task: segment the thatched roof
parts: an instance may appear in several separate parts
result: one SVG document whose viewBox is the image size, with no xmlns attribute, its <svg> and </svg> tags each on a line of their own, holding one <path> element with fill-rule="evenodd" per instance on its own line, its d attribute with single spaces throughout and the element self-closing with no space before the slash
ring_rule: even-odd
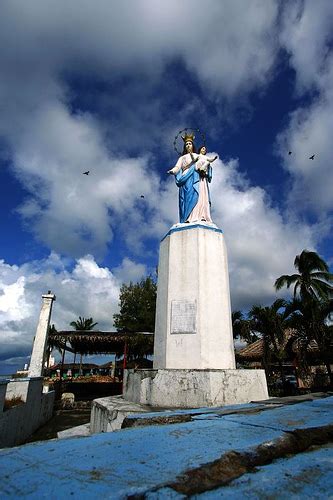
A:
<svg viewBox="0 0 333 500">
<path fill-rule="evenodd" d="M 264 342 L 262 338 L 252 343 L 237 352 L 236 355 L 237 358 L 242 361 L 258 361 L 262 360 L 264 347 Z M 287 348 L 287 343 L 286 346 L 287 350 L 290 354 L 290 358 L 294 358 L 293 354 L 297 354 L 301 347 L 299 339 L 293 337 L 292 332 L 287 332 L 287 340 L 290 345 L 290 349 Z M 319 352 L 317 343 L 313 339 L 307 346 L 306 350 L 313 359 L 317 357 Z M 331 349 L 328 350 L 331 355 L 333 352 L 333 340 L 332 342 Z"/>
<path fill-rule="evenodd" d="M 96 364 L 90 363 L 82 363 L 81 365 L 78 363 L 65 363 L 63 364 L 59 363 L 57 364 L 52 366 L 47 370 L 51 371 L 55 371 L 58 369 L 62 369 L 65 371 L 71 369 L 71 370 L 78 369 L 81 367 L 83 370 L 92 369 L 96 369 L 100 368 L 100 366 Z"/>
<path fill-rule="evenodd" d="M 243 360 L 252 360 L 261 360 L 263 355 L 263 341 L 264 340 L 260 339 L 254 342 L 255 343 L 250 344 L 237 352 L 237 357 L 238 357 Z"/>
<path fill-rule="evenodd" d="M 136 333 L 128 332 L 107 332 L 91 330 L 82 331 L 76 330 L 74 331 L 61 331 L 49 334 L 49 342 L 56 347 L 63 348 L 66 343 L 66 350 L 83 354 L 99 354 L 122 353 L 126 343 L 129 348 L 139 344 L 146 344 L 149 352 L 153 350 L 153 333 L 147 332 L 140 332 Z"/>
</svg>

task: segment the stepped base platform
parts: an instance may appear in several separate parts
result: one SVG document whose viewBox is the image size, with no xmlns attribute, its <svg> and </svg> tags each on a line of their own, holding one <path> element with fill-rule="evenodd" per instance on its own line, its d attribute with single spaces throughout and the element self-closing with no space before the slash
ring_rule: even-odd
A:
<svg viewBox="0 0 333 500">
<path fill-rule="evenodd" d="M 196 408 L 207 406 L 217 406 L 234 404 L 247 403 L 253 400 L 268 399 L 268 393 L 265 374 L 264 370 L 211 369 L 147 369 L 139 370 L 131 369 L 124 372 L 123 395 L 125 400 L 153 407 Z"/>
<path fill-rule="evenodd" d="M 90 426 L 90 433 L 111 432 L 122 428 L 124 420 L 134 414 L 155 412 L 159 413 L 168 410 L 209 407 L 215 407 L 227 405 L 232 405 L 267 399 L 268 395 L 264 370 L 161 370 L 147 369 L 149 370 L 125 370 L 123 389 L 123 396 L 113 396 L 105 398 L 95 399 L 92 406 Z"/>
</svg>

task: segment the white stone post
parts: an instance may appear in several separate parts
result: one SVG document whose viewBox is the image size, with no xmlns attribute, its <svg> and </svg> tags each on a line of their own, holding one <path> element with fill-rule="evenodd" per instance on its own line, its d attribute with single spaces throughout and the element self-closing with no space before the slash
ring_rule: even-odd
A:
<svg viewBox="0 0 333 500">
<path fill-rule="evenodd" d="M 39 377 L 43 375 L 44 361 L 46 352 L 48 332 L 50 321 L 52 309 L 53 302 L 56 298 L 55 295 L 50 293 L 41 296 L 43 301 L 36 333 L 34 340 L 32 352 L 28 374 L 29 377 Z"/>
</svg>

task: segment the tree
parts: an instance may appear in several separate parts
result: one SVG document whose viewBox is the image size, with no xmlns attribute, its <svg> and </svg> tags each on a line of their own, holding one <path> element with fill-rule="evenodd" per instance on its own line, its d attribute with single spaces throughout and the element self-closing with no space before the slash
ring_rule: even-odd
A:
<svg viewBox="0 0 333 500">
<path fill-rule="evenodd" d="M 253 321 L 255 330 L 262 334 L 264 347 L 263 354 L 263 363 L 268 377 L 270 374 L 271 355 L 273 354 L 278 363 L 284 390 L 285 392 L 286 383 L 284 371 L 283 362 L 286 357 L 286 351 L 285 349 L 287 341 L 285 332 L 286 326 L 284 314 L 279 312 L 281 309 L 286 307 L 286 302 L 282 299 L 278 299 L 270 306 L 263 307 L 261 306 L 253 306 L 249 313 L 249 318 Z"/>
<path fill-rule="evenodd" d="M 312 299 L 319 300 L 327 300 L 333 291 L 333 288 L 329 282 L 333 280 L 333 274 L 329 273 L 329 268 L 325 261 L 315 252 L 303 250 L 301 254 L 296 256 L 294 264 L 298 274 L 280 276 L 275 282 L 275 289 L 279 290 L 286 285 L 288 289 L 292 285 L 294 285 L 294 297 L 296 297 L 298 291 L 302 300 L 308 300 Z"/>
<path fill-rule="evenodd" d="M 79 316 L 79 320 L 70 322 L 70 326 L 71 326 L 75 328 L 75 330 L 80 331 L 89 331 L 93 329 L 98 323 L 93 321 L 93 318 L 86 318 Z M 81 376 L 82 370 L 82 353 L 80 353 L 80 364 L 79 373 Z M 76 352 L 75 355 L 76 357 Z"/>
<path fill-rule="evenodd" d="M 284 285 L 288 288 L 294 284 L 294 300 L 287 306 L 286 313 L 289 317 L 288 321 L 292 324 L 296 331 L 297 339 L 299 350 L 298 355 L 302 364 L 305 366 L 308 353 L 308 348 L 312 340 L 316 341 L 320 356 L 325 365 L 330 378 L 331 385 L 333 381 L 330 365 L 332 334 L 332 329 L 327 323 L 327 318 L 332 311 L 333 275 L 329 272 L 329 268 L 325 261 L 315 252 L 303 250 L 301 254 L 296 256 L 294 263 L 296 269 L 300 273 L 292 275 L 284 275 L 277 279 L 275 283 L 276 290 L 281 289 Z"/>
<path fill-rule="evenodd" d="M 254 325 L 252 320 L 245 319 L 241 311 L 232 311 L 232 317 L 233 339 L 239 337 L 245 341 L 250 344 L 254 342 L 259 338 L 254 329 Z"/>
<path fill-rule="evenodd" d="M 126 342 L 127 360 L 136 359 L 151 354 L 153 350 L 153 335 L 137 335 L 138 332 L 154 332 L 155 326 L 155 316 L 157 287 L 155 281 L 149 276 L 134 284 L 131 282 L 129 285 L 123 284 L 120 291 L 120 300 L 119 304 L 120 310 L 119 314 L 114 314 L 114 324 L 118 331 L 132 334 L 136 333 L 136 335 L 131 335 Z"/>
<path fill-rule="evenodd" d="M 133 332 L 153 332 L 155 327 L 155 318 L 156 300 L 157 286 L 151 276 L 150 276 L 134 284 L 131 281 L 129 285 L 123 284 L 120 290 L 120 303 L 119 301 L 120 312 L 113 315 L 114 320 L 114 324 L 118 331 Z"/>
<path fill-rule="evenodd" d="M 330 384 L 333 388 L 333 376 L 330 365 L 333 352 L 333 326 L 328 322 L 332 319 L 333 311 L 333 298 L 322 302 L 312 298 L 305 301 L 294 299 L 287 305 L 285 312 L 289 325 L 296 331 L 294 336 L 298 347 L 297 352 L 301 366 L 307 367 L 308 350 L 311 342 L 314 340 L 318 349 L 319 357 L 325 366 L 330 379 Z"/>
</svg>

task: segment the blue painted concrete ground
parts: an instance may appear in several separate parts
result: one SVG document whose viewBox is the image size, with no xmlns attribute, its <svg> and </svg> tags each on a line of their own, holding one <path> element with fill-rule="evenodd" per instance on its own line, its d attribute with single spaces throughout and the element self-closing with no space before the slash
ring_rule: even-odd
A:
<svg viewBox="0 0 333 500">
<path fill-rule="evenodd" d="M 321 448 L 297 455 L 293 457 L 279 460 L 272 464 L 258 468 L 257 472 L 253 474 L 246 474 L 240 478 L 233 481 L 232 484 L 200 495 L 196 495 L 192 498 L 206 500 L 214 500 L 217 498 L 241 498 L 257 500 L 259 498 L 281 499 L 281 500 L 293 498 L 306 499 L 325 499 L 333 497 L 333 444 Z"/>
<path fill-rule="evenodd" d="M 0 450 L 0 498 L 42 498 L 57 499 L 67 497 L 85 499 L 96 497 L 105 498 L 125 498 L 130 495 L 146 493 L 148 499 L 184 497 L 164 486 L 175 481 L 178 476 L 187 470 L 215 460 L 228 451 L 249 451 L 260 444 L 273 441 L 293 430 L 325 426 L 333 423 L 333 397 L 276 408 L 249 415 L 239 414 L 221 415 L 217 409 L 196 410 L 191 422 L 169 425 L 131 428 L 112 433 L 86 437 L 35 443 L 10 449 Z M 256 473 L 247 473 L 227 486 L 198 496 L 217 498 L 225 496 L 232 498 L 275 498 L 298 497 L 327 498 L 333 490 L 332 464 L 333 460 L 332 447 L 325 445 L 319 449 L 277 461 L 270 465 L 260 467 Z"/>
</svg>

